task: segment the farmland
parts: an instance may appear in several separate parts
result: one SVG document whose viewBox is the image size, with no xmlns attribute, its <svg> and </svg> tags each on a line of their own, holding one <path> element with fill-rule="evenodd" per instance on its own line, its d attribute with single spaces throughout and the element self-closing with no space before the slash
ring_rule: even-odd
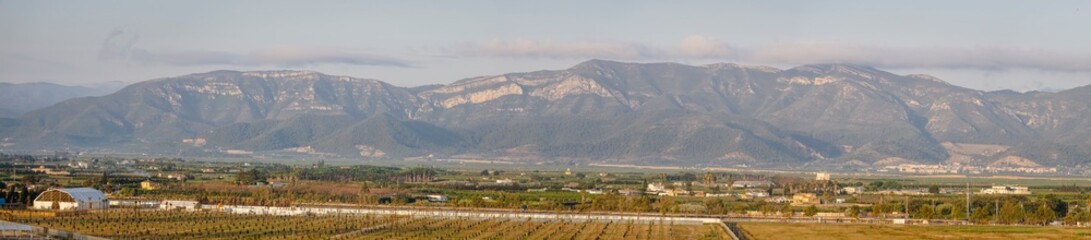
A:
<svg viewBox="0 0 1091 240">
<path fill-rule="evenodd" d="M 213 211 L 174 211 L 115 209 L 49 217 L 30 214 L 8 214 L 3 217 L 11 221 L 117 239 L 151 238 L 246 239 L 475 239 L 728 239 L 724 230 L 717 225 L 687 225 L 664 222 L 651 224 L 628 222 L 580 222 L 564 221 L 472 219 L 466 218 L 430 218 L 388 215 L 320 215 L 286 216 L 235 214 Z"/>
<path fill-rule="evenodd" d="M 1067 228 L 1034 227 L 1030 226 L 986 226 L 982 225 L 966 226 L 923 226 L 889 225 L 837 224 L 757 223 L 738 223 L 744 233 L 754 239 L 868 239 L 1078 239 L 1091 237 L 1091 229 L 1065 227 Z"/>
</svg>

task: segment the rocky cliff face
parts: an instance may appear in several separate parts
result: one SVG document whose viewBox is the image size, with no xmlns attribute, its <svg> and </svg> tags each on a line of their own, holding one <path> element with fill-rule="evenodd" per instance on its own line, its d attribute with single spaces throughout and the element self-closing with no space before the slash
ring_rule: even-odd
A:
<svg viewBox="0 0 1091 240">
<path fill-rule="evenodd" d="M 1045 165 L 1084 165 L 1088 156 L 1076 150 L 1089 145 L 1091 90 L 1087 87 L 1056 93 L 983 92 L 954 86 L 927 75 L 899 76 L 862 65 L 808 65 L 785 70 L 732 64 L 693 66 L 669 63 L 639 64 L 592 60 L 564 70 L 516 73 L 467 79 L 446 85 L 403 88 L 376 81 L 302 71 L 212 72 L 137 83 L 109 96 L 65 102 L 0 123 L 8 148 L 80 147 L 130 148 L 151 151 L 215 152 L 230 149 L 262 152 L 304 149 L 308 152 L 347 157 L 402 157 L 431 155 L 525 161 L 584 161 L 694 165 L 866 165 L 893 162 L 940 162 L 952 160 L 983 163 L 1017 157 Z M 981 146 L 1005 150 L 988 156 L 953 153 L 952 146 Z"/>
</svg>

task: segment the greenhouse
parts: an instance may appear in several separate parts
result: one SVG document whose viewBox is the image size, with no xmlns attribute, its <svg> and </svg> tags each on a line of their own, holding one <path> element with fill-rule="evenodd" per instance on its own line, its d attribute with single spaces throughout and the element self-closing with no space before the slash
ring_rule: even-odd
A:
<svg viewBox="0 0 1091 240">
<path fill-rule="evenodd" d="M 44 192 L 34 199 L 33 206 L 34 209 L 54 210 L 77 210 L 100 209 L 108 208 L 108 202 L 106 197 L 101 191 L 91 188 L 57 188 L 48 190 Z"/>
</svg>

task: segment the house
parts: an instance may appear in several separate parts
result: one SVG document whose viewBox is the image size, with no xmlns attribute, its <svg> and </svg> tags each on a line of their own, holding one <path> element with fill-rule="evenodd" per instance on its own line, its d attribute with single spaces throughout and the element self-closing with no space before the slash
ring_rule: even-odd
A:
<svg viewBox="0 0 1091 240">
<path fill-rule="evenodd" d="M 816 194 L 812 193 L 798 193 L 792 196 L 792 203 L 796 205 L 808 205 L 819 204 L 821 203 Z"/>
<path fill-rule="evenodd" d="M 735 195 L 731 193 L 730 193 L 706 193 L 705 192 L 704 197 L 730 197 Z"/>
<path fill-rule="evenodd" d="M 685 190 L 679 189 L 669 189 L 665 191 L 658 194 L 658 195 L 663 196 L 683 196 L 690 195 L 690 192 Z"/>
<path fill-rule="evenodd" d="M 186 210 L 195 210 L 199 208 L 199 203 L 196 201 L 192 201 L 170 200 L 165 200 L 160 203 L 160 209 L 167 210 L 181 209 Z"/>
<path fill-rule="evenodd" d="M 105 209 L 109 206 L 107 198 L 101 191 L 91 188 L 53 188 L 42 193 L 34 199 L 32 209 L 49 210 L 78 210 L 101 209 Z"/>
<path fill-rule="evenodd" d="M 148 180 L 144 180 L 146 181 L 142 181 L 140 184 L 142 190 L 156 190 L 161 188 L 163 186 L 159 183 L 158 183 Z"/>
<path fill-rule="evenodd" d="M 40 166 L 37 168 L 32 169 L 32 171 L 37 172 L 43 173 L 49 175 L 68 175 L 72 174 L 69 171 L 52 169 L 47 168 L 44 166 Z"/>
<path fill-rule="evenodd" d="M 189 176 L 183 173 L 162 173 L 162 172 L 157 174 L 158 177 L 162 178 L 166 178 L 174 180 L 183 181 L 189 178 Z"/>
<path fill-rule="evenodd" d="M 736 181 L 730 186 L 737 188 L 765 188 L 775 186 L 775 183 L 765 180 L 762 180 L 758 181 Z"/>
<path fill-rule="evenodd" d="M 826 172 L 818 172 L 816 175 L 816 180 L 821 181 L 829 181 L 831 178 L 830 174 Z"/>
<path fill-rule="evenodd" d="M 427 195 L 429 203 L 430 202 L 445 202 L 449 201 L 449 197 L 447 195 L 437 194 Z"/>
<path fill-rule="evenodd" d="M 748 189 L 746 193 L 742 195 L 742 197 L 747 198 L 763 198 L 768 197 L 770 196 L 769 192 L 763 191 L 765 190 L 753 189 Z"/>
<path fill-rule="evenodd" d="M 783 196 L 778 196 L 776 197 L 768 198 L 765 200 L 766 202 L 779 203 L 787 203 L 791 201 L 792 200 L 788 198 Z"/>
<path fill-rule="evenodd" d="M 1005 185 L 1003 186 L 993 186 L 990 188 L 981 190 L 981 194 L 1006 194 L 1023 195 L 1027 195 L 1031 194 L 1028 187 L 1024 187 L 1010 186 Z"/>
<path fill-rule="evenodd" d="M 651 183 L 647 185 L 647 188 L 648 192 L 661 192 L 665 190 L 666 190 L 666 188 L 664 184 L 660 183 Z"/>
<path fill-rule="evenodd" d="M 854 186 L 848 186 L 850 187 L 845 187 L 841 190 L 846 194 L 860 194 L 864 193 L 865 189 L 864 187 Z"/>
</svg>

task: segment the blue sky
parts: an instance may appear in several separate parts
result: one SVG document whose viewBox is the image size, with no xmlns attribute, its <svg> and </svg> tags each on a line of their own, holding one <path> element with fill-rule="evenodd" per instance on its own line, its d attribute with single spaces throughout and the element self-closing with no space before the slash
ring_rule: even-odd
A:
<svg viewBox="0 0 1091 240">
<path fill-rule="evenodd" d="M 808 63 L 851 63 L 871 65 L 899 74 L 920 73 L 932 74 L 954 84 L 984 90 L 1009 89 L 1021 90 L 1062 89 L 1091 84 L 1091 2 L 1085 1 L 799 1 L 688 1 L 678 5 L 659 1 L 319 1 L 0 1 L 0 82 L 48 81 L 69 84 L 90 84 L 109 81 L 134 82 L 156 78 L 223 69 L 241 70 L 306 69 L 332 74 L 378 79 L 402 86 L 443 83 L 474 76 L 546 69 L 562 69 L 591 58 L 636 62 L 675 62 L 694 64 L 730 62 L 786 68 Z"/>
</svg>

